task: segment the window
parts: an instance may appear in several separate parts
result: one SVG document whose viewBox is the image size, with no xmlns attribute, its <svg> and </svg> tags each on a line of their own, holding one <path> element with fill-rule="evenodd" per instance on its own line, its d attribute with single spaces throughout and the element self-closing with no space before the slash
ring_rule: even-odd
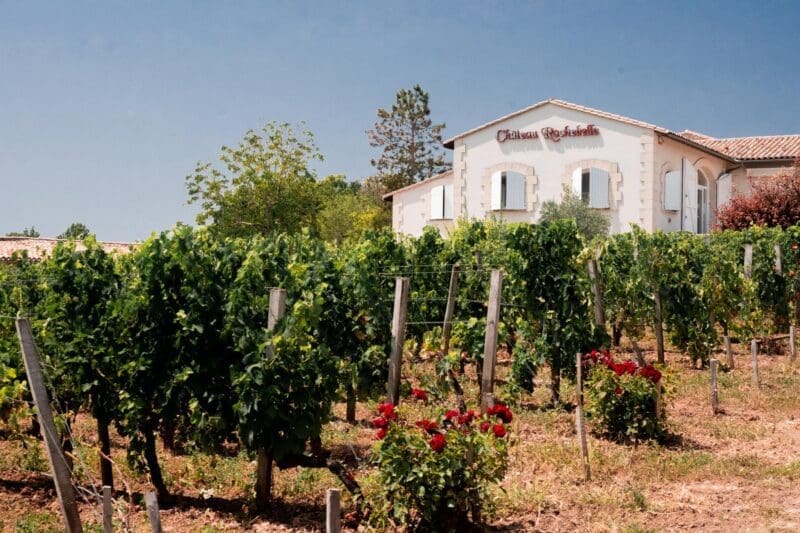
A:
<svg viewBox="0 0 800 533">
<path fill-rule="evenodd" d="M 432 220 L 453 219 L 453 188 L 452 184 L 433 187 L 431 190 L 430 217 Z"/>
<path fill-rule="evenodd" d="M 520 173 L 512 171 L 501 171 L 492 175 L 491 186 L 491 210 L 525 210 L 525 176 Z"/>
<path fill-rule="evenodd" d="M 591 207 L 596 208 L 610 208 L 609 197 L 610 178 L 609 173 L 605 170 L 593 167 L 591 168 L 579 168 L 574 171 L 572 176 L 573 186 L 573 192 Z"/>
</svg>

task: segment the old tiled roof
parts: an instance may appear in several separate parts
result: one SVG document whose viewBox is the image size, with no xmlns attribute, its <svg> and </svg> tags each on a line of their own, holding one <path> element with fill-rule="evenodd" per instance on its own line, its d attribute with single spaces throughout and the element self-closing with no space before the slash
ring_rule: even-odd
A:
<svg viewBox="0 0 800 533">
<path fill-rule="evenodd" d="M 781 159 L 793 159 L 800 158 L 800 135 L 751 136 L 753 137 L 723 138 L 718 139 L 706 136 L 699 138 L 689 137 L 685 131 L 680 134 L 719 152 L 724 153 L 742 161 Z M 694 132 L 687 132 L 693 135 Z"/>
<path fill-rule="evenodd" d="M 0 236 L 0 261 L 6 261 L 10 260 L 14 252 L 27 250 L 28 258 L 35 261 L 41 260 L 50 254 L 58 243 L 63 241 L 58 239 L 40 238 L 20 237 Z M 128 253 L 132 249 L 134 245 L 130 243 L 110 242 L 100 242 L 99 244 L 108 252 Z M 85 248 L 79 241 L 76 246 L 79 250 Z"/>
</svg>

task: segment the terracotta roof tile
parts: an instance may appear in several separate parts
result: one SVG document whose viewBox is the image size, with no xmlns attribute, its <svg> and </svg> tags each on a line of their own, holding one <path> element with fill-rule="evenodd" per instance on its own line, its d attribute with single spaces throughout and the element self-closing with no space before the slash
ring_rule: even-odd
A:
<svg viewBox="0 0 800 533">
<path fill-rule="evenodd" d="M 740 160 L 796 159 L 800 157 L 800 135 L 776 135 L 774 136 L 759 136 L 717 139 L 713 138 L 691 139 L 712 149 L 729 155 Z"/>
<path fill-rule="evenodd" d="M 42 260 L 50 254 L 58 243 L 63 241 L 58 239 L 19 237 L 0 236 L 0 261 L 6 261 L 10 260 L 14 252 L 27 250 L 29 259 L 36 261 Z M 108 252 L 128 253 L 135 245 L 131 243 L 109 242 L 100 242 L 101 246 Z M 81 243 L 76 243 L 79 250 L 84 248 Z"/>
</svg>

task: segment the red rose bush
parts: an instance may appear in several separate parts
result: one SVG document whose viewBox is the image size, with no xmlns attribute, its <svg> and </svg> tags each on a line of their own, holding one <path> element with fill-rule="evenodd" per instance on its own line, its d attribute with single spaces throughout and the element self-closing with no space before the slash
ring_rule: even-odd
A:
<svg viewBox="0 0 800 533">
<path fill-rule="evenodd" d="M 585 387 L 586 397 L 586 414 L 600 432 L 616 440 L 636 440 L 656 439 L 664 434 L 664 419 L 658 411 L 658 400 L 661 387 L 662 372 L 651 364 L 640 366 L 634 361 L 628 360 L 620 362 L 614 360 L 609 352 L 593 350 L 583 358 L 587 378 Z"/>
<path fill-rule="evenodd" d="M 369 521 L 372 526 L 381 529 L 391 528 L 400 526 L 425 529 L 461 529 L 469 527 L 469 516 L 477 517 L 488 505 L 488 488 L 503 478 L 507 467 L 508 456 L 509 424 L 513 419 L 510 408 L 499 402 L 483 416 L 473 411 L 439 410 L 437 415 L 409 422 L 404 415 L 406 411 L 386 403 L 378 405 L 378 415 L 373 421 L 377 442 L 374 451 L 374 462 L 377 467 L 376 492 L 368 497 L 371 510 Z M 427 396 L 416 392 L 411 395 L 418 400 L 427 401 Z"/>
</svg>

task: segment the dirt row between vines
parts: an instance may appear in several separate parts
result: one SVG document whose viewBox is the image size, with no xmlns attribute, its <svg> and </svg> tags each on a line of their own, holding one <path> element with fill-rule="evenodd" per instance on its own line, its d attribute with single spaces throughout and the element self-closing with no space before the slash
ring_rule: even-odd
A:
<svg viewBox="0 0 800 533">
<path fill-rule="evenodd" d="M 800 364 L 790 365 L 787 356 L 758 356 L 763 384 L 760 394 L 750 386 L 749 349 L 737 345 L 737 369 L 720 376 L 720 402 L 723 413 L 712 415 L 709 400 L 708 370 L 694 370 L 680 354 L 668 353 L 669 415 L 670 440 L 661 444 L 621 445 L 591 436 L 590 445 L 591 482 L 583 483 L 571 405 L 559 410 L 548 409 L 547 370 L 542 369 L 535 393 L 523 397 L 515 410 L 510 468 L 500 488 L 494 492 L 495 515 L 488 529 L 513 531 L 662 531 L 694 529 L 706 531 L 792 531 L 800 529 Z M 174 454 L 160 449 L 166 480 L 179 498 L 176 506 L 161 513 L 165 531 L 320 531 L 323 525 L 325 489 L 341 485 L 327 470 L 297 469 L 276 472 L 274 509 L 262 516 L 251 511 L 254 462 L 234 449 L 215 455 L 199 453 Z M 60 516 L 41 444 L 26 447 L 18 440 L 0 440 L 0 526 L 5 531 L 60 531 Z M 335 406 L 335 418 L 324 429 L 323 442 L 337 457 L 359 467 L 355 477 L 362 479 L 368 467 L 364 464 L 375 432 L 368 424 L 375 404 L 358 404 L 359 424 L 352 426 L 343 421 L 344 405 Z M 119 525 L 124 515 L 134 531 L 149 531 L 144 509 L 137 502 L 148 487 L 146 476 L 127 466 L 122 438 L 115 436 L 113 456 L 117 466 L 117 489 L 134 492 L 133 505 L 118 491 Z M 76 451 L 76 475 L 87 484 L 86 468 L 97 478 L 92 420 L 81 415 L 74 431 L 82 444 Z M 407 364 L 403 372 L 417 384 L 433 375 L 432 363 Z M 99 516 L 93 504 L 81 504 L 83 522 L 98 530 Z M 466 394 L 474 399 L 477 394 L 473 379 L 464 379 Z M 574 391 L 567 381 L 561 385 L 564 401 L 570 402 Z M 508 373 L 507 365 L 497 370 L 501 382 Z M 346 513 L 351 503 L 345 493 L 343 505 Z M 656 355 L 648 349 L 647 358 L 652 361 Z"/>
</svg>

